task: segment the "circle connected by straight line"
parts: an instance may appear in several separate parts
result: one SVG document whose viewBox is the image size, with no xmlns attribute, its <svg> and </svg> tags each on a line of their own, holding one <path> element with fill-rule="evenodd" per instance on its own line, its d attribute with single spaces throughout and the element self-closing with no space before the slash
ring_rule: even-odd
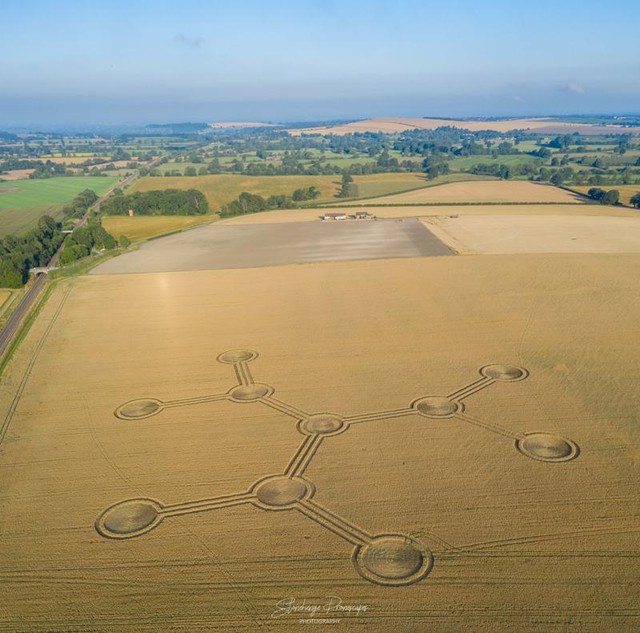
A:
<svg viewBox="0 0 640 633">
<path fill-rule="evenodd" d="M 230 350 L 220 354 L 217 358 L 218 362 L 229 364 L 234 364 L 240 362 L 247 362 L 255 359 L 259 355 L 255 351 L 243 349 L 238 349 L 236 350 Z"/>
<path fill-rule="evenodd" d="M 340 416 L 328 413 L 318 413 L 310 416 L 300 421 L 298 427 L 303 434 L 312 435 L 323 435 L 325 436 L 336 435 L 346 430 L 348 426 Z"/>
<path fill-rule="evenodd" d="M 265 479 L 257 483 L 252 490 L 258 500 L 263 508 L 273 510 L 290 509 L 297 502 L 310 497 L 314 491 L 312 484 L 299 477 L 295 477 L 291 478 L 284 475 L 276 475 Z"/>
<path fill-rule="evenodd" d="M 464 410 L 463 404 L 450 399 L 446 397 L 434 396 L 428 396 L 415 401 L 410 405 L 419 413 L 427 417 L 436 418 L 448 418 Z"/>
<path fill-rule="evenodd" d="M 235 387 L 228 392 L 233 400 L 239 402 L 251 402 L 259 400 L 264 397 L 274 393 L 274 388 L 265 384 L 257 383 L 253 383 L 248 385 L 243 385 Z"/>
<path fill-rule="evenodd" d="M 556 435 L 546 433 L 536 432 L 527 434 L 522 438 L 517 439 L 515 444 L 518 451 L 526 456 L 540 461 L 551 462 L 566 462 L 576 458 L 579 454 L 579 448 L 577 444 L 570 439 L 566 439 Z"/>
<path fill-rule="evenodd" d="M 496 364 L 484 366 L 480 370 L 480 374 L 485 377 L 498 381 L 512 382 L 522 380 L 528 377 L 529 373 L 527 369 L 521 367 L 508 365 Z"/>
<path fill-rule="evenodd" d="M 375 536 L 372 542 L 355 548 L 353 558 L 354 565 L 360 575 L 371 582 L 382 585 L 397 586 L 412 584 L 425 578 L 430 572 L 433 566 L 433 556 L 431 551 L 413 539 L 403 535 L 391 534 Z"/>
<path fill-rule="evenodd" d="M 99 534 L 108 538 L 121 539 L 137 537 L 154 529 L 162 522 L 162 504 L 152 499 L 141 498 L 133 499 L 118 503 L 105 510 L 97 519 L 95 526 Z"/>
<path fill-rule="evenodd" d="M 149 398 L 143 398 L 130 401 L 120 406 L 114 413 L 115 416 L 121 419 L 130 420 L 143 419 L 154 415 L 160 412 L 163 407 L 163 403 L 157 399 Z"/>
</svg>

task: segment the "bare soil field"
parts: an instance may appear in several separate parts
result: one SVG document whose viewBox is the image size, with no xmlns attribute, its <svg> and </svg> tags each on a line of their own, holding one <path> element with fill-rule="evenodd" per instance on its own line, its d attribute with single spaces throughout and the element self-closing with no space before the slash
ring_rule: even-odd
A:
<svg viewBox="0 0 640 633">
<path fill-rule="evenodd" d="M 139 249 L 109 260 L 93 269 L 92 274 L 163 272 L 233 268 L 248 268 L 312 262 L 452 255 L 451 251 L 418 220 L 411 218 L 404 220 L 385 220 L 365 222 L 302 223 L 280 224 L 259 224 L 242 226 L 226 225 L 205 226 L 143 244 Z"/>
<path fill-rule="evenodd" d="M 637 336 L 640 255 L 489 255 L 320 264 L 241 270 L 81 277 L 58 287 L 0 382 L 0 468 L 3 474 L 0 521 L 1 631 L 300 631 L 306 618 L 339 618 L 336 630 L 355 632 L 637 632 L 640 615 L 639 458 L 637 387 L 640 380 L 640 340 Z"/>
<path fill-rule="evenodd" d="M 625 128 L 618 126 L 603 126 L 551 121 L 543 119 L 514 119 L 487 121 L 470 121 L 443 119 L 379 117 L 336 126 L 299 129 L 288 130 L 290 134 L 295 136 L 303 134 L 334 134 L 339 135 L 360 132 L 375 132 L 392 133 L 405 131 L 411 129 L 434 129 L 445 126 L 454 127 L 473 131 L 490 130 L 506 132 L 518 129 L 523 129 L 543 133 L 569 134 L 576 132 L 583 134 L 604 134 L 621 133 L 640 134 L 640 128 Z"/>
<path fill-rule="evenodd" d="M 364 200 L 360 203 L 364 205 L 387 204 L 409 204 L 443 202 L 537 202 L 541 203 L 554 202 L 565 204 L 586 202 L 583 197 L 568 191 L 546 184 L 527 181 L 471 181 L 446 184 Z"/>
<path fill-rule="evenodd" d="M 476 253 L 507 254 L 530 253 L 640 253 L 640 217 L 634 218 L 586 216 L 510 216 L 482 216 L 464 216 L 453 218 L 444 216 L 424 219 L 426 226 L 445 243 L 461 254 Z"/>
<path fill-rule="evenodd" d="M 347 214 L 353 214 L 357 210 L 365 210 L 380 218 L 396 218 L 442 216 L 454 215 L 475 216 L 498 215 L 502 216 L 523 215 L 563 215 L 586 216 L 622 217 L 639 218 L 638 212 L 628 208 L 589 204 L 508 204 L 446 205 L 428 205 L 371 207 L 367 209 L 366 205 L 358 205 L 358 209 L 347 208 L 341 209 Z M 219 225 L 236 224 L 261 224 L 320 221 L 320 217 L 326 212 L 336 212 L 336 208 L 332 207 L 279 210 L 243 215 L 222 220 Z"/>
</svg>

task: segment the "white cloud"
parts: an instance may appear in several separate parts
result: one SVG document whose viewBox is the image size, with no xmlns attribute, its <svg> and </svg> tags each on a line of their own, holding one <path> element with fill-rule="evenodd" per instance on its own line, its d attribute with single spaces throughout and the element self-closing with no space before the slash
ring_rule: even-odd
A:
<svg viewBox="0 0 640 633">
<path fill-rule="evenodd" d="M 573 82 L 569 82 L 561 87 L 561 91 L 572 93 L 578 95 L 582 95 L 586 93 L 584 87 L 577 83 Z"/>
</svg>

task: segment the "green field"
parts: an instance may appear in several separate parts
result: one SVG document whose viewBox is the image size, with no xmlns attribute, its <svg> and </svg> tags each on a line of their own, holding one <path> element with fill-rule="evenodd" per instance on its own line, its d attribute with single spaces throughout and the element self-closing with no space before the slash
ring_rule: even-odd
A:
<svg viewBox="0 0 640 633">
<path fill-rule="evenodd" d="M 116 177 L 63 177 L 44 179 L 24 180 L 0 183 L 0 236 L 8 234 L 18 234 L 27 230 L 33 226 L 42 215 L 49 214 L 56 218 L 61 218 L 61 208 L 70 202 L 77 194 L 85 189 L 92 189 L 99 195 L 104 194 L 120 180 Z"/>
<path fill-rule="evenodd" d="M 542 162 L 539 158 L 526 154 L 506 154 L 498 155 L 495 159 L 488 155 L 472 156 L 455 159 L 449 162 L 449 168 L 454 171 L 468 169 L 475 165 L 482 163 L 487 164 L 491 164 L 511 166 L 516 164 L 529 163 L 538 164 Z"/>
</svg>

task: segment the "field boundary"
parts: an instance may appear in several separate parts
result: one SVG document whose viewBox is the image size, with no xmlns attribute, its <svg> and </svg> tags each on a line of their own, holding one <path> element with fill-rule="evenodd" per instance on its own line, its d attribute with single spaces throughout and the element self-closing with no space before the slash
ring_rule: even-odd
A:
<svg viewBox="0 0 640 633">
<path fill-rule="evenodd" d="M 460 182 L 496 181 L 500 179 L 493 177 L 489 177 L 487 178 L 465 178 L 448 182 L 441 182 L 433 183 L 411 188 L 380 195 L 380 194 L 349 199 L 350 203 L 361 200 L 369 200 L 384 197 L 399 195 L 414 191 L 452 184 Z M 317 203 L 318 204 L 310 204 L 299 208 L 309 208 L 331 206 L 335 206 L 340 205 L 340 200 L 337 201 Z"/>
<path fill-rule="evenodd" d="M 480 202 L 433 202 L 392 204 L 386 203 L 352 204 L 345 204 L 331 205 L 331 208 L 360 208 L 364 206 L 377 207 L 443 207 L 456 206 L 460 207 L 473 206 L 538 206 L 542 205 L 557 206 L 586 206 L 581 202 L 552 202 L 548 201 L 544 202 Z M 317 206 L 308 208 L 327 208 L 318 204 Z M 251 215 L 249 214 L 240 214 L 243 215 Z"/>
<path fill-rule="evenodd" d="M 0 427 L 0 443 L 1 445 L 5 437 L 32 371 L 38 357 L 66 302 L 72 288 L 73 287 L 69 286 L 62 298 L 60 303 L 41 337 L 40 338 L 30 359 L 10 405 L 9 409 Z M 30 326 L 26 329 L 21 328 L 21 332 L 13 339 L 11 347 L 22 340 L 41 311 L 57 284 L 53 284 L 47 290 L 39 303 L 32 311 L 25 324 Z M 13 355 L 8 353 L 7 356 L 0 365 L 0 376 L 8 361 L 8 357 Z"/>
</svg>

